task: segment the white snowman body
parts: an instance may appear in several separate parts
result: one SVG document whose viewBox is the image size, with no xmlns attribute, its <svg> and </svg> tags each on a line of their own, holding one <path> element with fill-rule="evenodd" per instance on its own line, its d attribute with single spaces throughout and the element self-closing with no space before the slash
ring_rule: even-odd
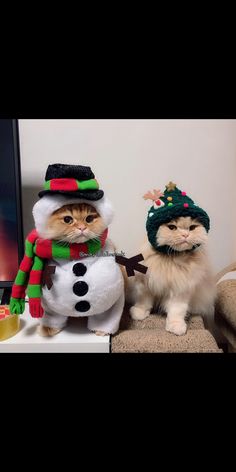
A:
<svg viewBox="0 0 236 472">
<path fill-rule="evenodd" d="M 86 256 L 78 260 L 52 259 L 47 264 L 55 266 L 55 272 L 51 277 L 53 285 L 49 290 L 45 285 L 42 290 L 42 305 L 44 309 L 44 315 L 41 321 L 42 325 L 62 329 L 66 324 L 68 317 L 88 317 L 88 329 L 95 331 L 102 331 L 112 334 L 116 332 L 119 328 L 120 319 L 122 315 L 124 304 L 124 282 L 120 267 L 116 262 L 112 244 L 107 240 L 102 250 L 93 256 Z M 66 203 L 75 203 L 74 199 L 72 200 L 60 195 L 44 197 L 35 204 L 33 211 L 37 230 L 41 237 L 44 237 L 45 219 L 55 211 Z M 82 201 L 92 204 L 96 208 L 103 218 L 106 223 L 109 223 L 112 216 L 110 203 L 106 200 L 102 202 L 104 196 L 101 200 L 93 202 Z"/>
</svg>

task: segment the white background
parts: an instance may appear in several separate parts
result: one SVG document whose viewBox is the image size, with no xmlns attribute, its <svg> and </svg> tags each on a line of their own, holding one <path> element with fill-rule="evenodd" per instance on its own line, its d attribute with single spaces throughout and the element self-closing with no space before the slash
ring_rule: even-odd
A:
<svg viewBox="0 0 236 472">
<path fill-rule="evenodd" d="M 42 189 L 47 165 L 54 163 L 90 165 L 100 185 L 115 206 L 115 218 L 110 230 L 110 235 L 119 249 L 124 251 L 128 256 L 135 255 L 145 235 L 145 223 L 149 203 L 143 200 L 142 196 L 148 189 L 159 188 L 164 189 L 165 184 L 170 180 L 174 181 L 180 189 L 186 191 L 191 198 L 208 212 L 211 220 L 211 230 L 209 236 L 209 248 L 214 270 L 217 271 L 235 260 L 236 256 L 236 120 L 19 120 L 23 192 L 24 227 L 26 233 L 34 226 L 31 214 L 33 204 L 37 199 L 37 192 Z"/>
</svg>

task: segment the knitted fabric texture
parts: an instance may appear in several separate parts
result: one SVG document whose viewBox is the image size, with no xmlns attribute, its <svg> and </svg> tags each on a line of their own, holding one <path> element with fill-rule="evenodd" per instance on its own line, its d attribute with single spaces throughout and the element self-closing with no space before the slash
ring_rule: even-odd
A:
<svg viewBox="0 0 236 472">
<path fill-rule="evenodd" d="M 146 228 L 148 239 L 153 248 L 163 253 L 168 253 L 169 246 L 160 246 L 157 244 L 156 237 L 157 232 L 160 226 L 180 217 L 185 217 L 189 216 L 198 220 L 205 228 L 208 233 L 210 226 L 210 222 L 209 217 L 205 211 L 194 203 L 194 202 L 187 194 L 176 187 L 176 185 L 171 183 L 167 185 L 163 196 L 155 202 L 153 206 L 149 209 L 146 224 Z"/>
<path fill-rule="evenodd" d="M 29 299 L 29 310 L 32 317 L 43 317 L 43 309 L 41 305 L 42 283 L 42 279 L 43 271 L 46 260 L 51 259 L 59 259 L 78 260 L 84 257 L 95 254 L 104 247 L 107 238 L 108 228 L 102 234 L 98 240 L 92 239 L 84 243 L 60 243 L 56 241 L 39 238 L 38 234 L 36 230 L 31 231 L 27 237 L 25 243 L 25 254 L 18 271 L 12 290 L 10 302 L 10 314 L 23 314 L 25 307 L 25 296 L 27 292 Z"/>
<path fill-rule="evenodd" d="M 58 164 L 52 164 L 48 166 L 45 177 L 44 190 L 39 192 L 39 197 L 41 198 L 45 195 L 51 195 L 60 194 L 87 200 L 96 201 L 103 197 L 104 193 L 99 187 L 99 185 L 90 167 L 86 166 L 61 164 L 57 163 Z"/>
</svg>

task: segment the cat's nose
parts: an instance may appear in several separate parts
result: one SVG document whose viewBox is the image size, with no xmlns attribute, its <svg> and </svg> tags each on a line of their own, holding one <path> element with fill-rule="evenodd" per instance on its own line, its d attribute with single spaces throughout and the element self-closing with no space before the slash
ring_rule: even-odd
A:
<svg viewBox="0 0 236 472">
<path fill-rule="evenodd" d="M 187 238 L 189 236 L 189 232 L 185 232 L 181 234 L 183 235 L 182 236 L 185 238 Z"/>
<path fill-rule="evenodd" d="M 82 225 L 78 226 L 78 229 L 82 231 L 83 231 L 87 228 L 86 227 L 85 225 Z"/>
</svg>

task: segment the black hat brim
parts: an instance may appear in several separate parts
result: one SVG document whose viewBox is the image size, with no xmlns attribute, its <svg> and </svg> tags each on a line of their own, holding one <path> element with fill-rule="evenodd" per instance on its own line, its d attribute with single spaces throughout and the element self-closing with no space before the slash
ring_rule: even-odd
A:
<svg viewBox="0 0 236 472">
<path fill-rule="evenodd" d="M 90 200 L 91 201 L 95 201 L 99 200 L 103 197 L 104 193 L 103 190 L 96 190 L 78 191 L 68 191 L 54 190 L 41 190 L 38 195 L 41 198 L 46 195 L 53 195 L 58 194 L 74 198 Z"/>
</svg>

